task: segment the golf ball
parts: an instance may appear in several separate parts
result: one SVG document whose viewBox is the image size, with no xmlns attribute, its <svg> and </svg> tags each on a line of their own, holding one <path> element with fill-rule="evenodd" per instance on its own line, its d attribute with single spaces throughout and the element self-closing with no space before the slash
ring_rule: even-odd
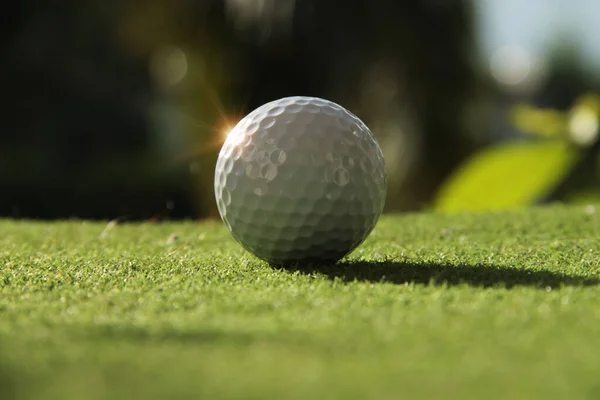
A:
<svg viewBox="0 0 600 400">
<path fill-rule="evenodd" d="M 371 131 L 359 118 L 338 104 L 316 97 L 287 97 L 263 105 L 242 119 L 229 133 L 220 152 L 216 166 L 214 187 L 217 206 L 222 219 L 236 240 L 246 249 L 258 257 L 273 264 L 336 262 L 360 245 L 372 231 L 382 212 L 386 194 L 386 175 L 383 154 Z"/>
</svg>

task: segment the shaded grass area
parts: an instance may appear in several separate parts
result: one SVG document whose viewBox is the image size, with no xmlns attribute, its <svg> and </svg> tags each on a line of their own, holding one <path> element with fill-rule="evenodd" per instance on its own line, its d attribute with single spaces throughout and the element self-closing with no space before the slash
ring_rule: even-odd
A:
<svg viewBox="0 0 600 400">
<path fill-rule="evenodd" d="M 429 398 L 600 398 L 600 357 L 600 215 L 579 207 L 550 206 L 542 208 L 494 214 L 465 214 L 450 216 L 423 214 L 385 216 L 365 244 L 337 265 L 273 268 L 242 251 L 219 221 L 174 223 L 110 225 L 80 221 L 48 223 L 0 220 L 0 398 L 118 399 L 145 398 Z"/>
<path fill-rule="evenodd" d="M 340 278 L 346 282 L 357 281 L 363 282 L 404 284 L 409 283 L 432 284 L 453 286 L 463 284 L 485 288 L 494 287 L 503 287 L 510 288 L 516 285 L 523 285 L 537 287 L 546 287 L 570 285 L 588 286 L 600 284 L 599 278 L 587 278 L 549 271 L 531 271 L 512 268 L 497 267 L 492 264 L 475 264 L 429 263 L 420 264 L 415 262 L 373 261 L 350 261 L 337 264 L 332 266 L 306 267 L 299 266 L 287 270 L 309 273 L 319 272 L 327 276 L 331 279 Z"/>
</svg>

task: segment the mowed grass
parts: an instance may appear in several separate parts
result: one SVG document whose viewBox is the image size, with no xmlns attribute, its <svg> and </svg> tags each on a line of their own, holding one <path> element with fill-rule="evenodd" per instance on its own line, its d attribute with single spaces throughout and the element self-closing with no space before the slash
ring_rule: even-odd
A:
<svg viewBox="0 0 600 400">
<path fill-rule="evenodd" d="M 0 399 L 25 398 L 55 399 L 212 398 L 372 398 L 383 399 L 416 398 L 600 399 L 600 216 L 592 208 L 553 206 L 502 213 L 445 216 L 432 214 L 385 215 L 364 245 L 335 266 L 276 269 L 244 252 L 219 221 L 174 223 L 128 223 L 115 226 L 81 221 L 47 222 L 0 221 Z"/>
</svg>

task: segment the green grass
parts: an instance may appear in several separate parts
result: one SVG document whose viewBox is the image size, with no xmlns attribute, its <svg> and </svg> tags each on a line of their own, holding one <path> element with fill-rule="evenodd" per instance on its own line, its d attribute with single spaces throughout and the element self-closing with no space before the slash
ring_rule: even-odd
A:
<svg viewBox="0 0 600 400">
<path fill-rule="evenodd" d="M 505 398 L 509 399 L 600 398 L 600 215 L 575 207 L 554 206 L 537 209 L 491 214 L 385 216 L 362 247 L 336 266 L 296 269 L 275 269 L 243 252 L 220 222 L 141 224 L 124 224 L 105 230 L 106 224 L 76 221 L 46 223 L 0 220 L 0 399 L 24 398 L 63 399 L 203 398 L 390 398 Z"/>
</svg>

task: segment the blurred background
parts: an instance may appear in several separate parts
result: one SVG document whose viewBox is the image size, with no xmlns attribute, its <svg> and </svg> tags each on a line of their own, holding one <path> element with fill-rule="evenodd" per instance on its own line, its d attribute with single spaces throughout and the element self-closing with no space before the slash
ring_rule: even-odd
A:
<svg viewBox="0 0 600 400">
<path fill-rule="evenodd" d="M 0 108 L 0 216 L 17 218 L 164 219 L 216 217 L 213 193 L 214 165 L 225 134 L 243 115 L 267 101 L 290 95 L 308 95 L 328 98 L 353 111 L 373 130 L 385 154 L 389 180 L 386 212 L 431 210 L 442 212 L 504 209 L 558 201 L 589 203 L 600 200 L 598 123 L 600 114 L 600 3 L 596 0 L 473 0 L 469 1 L 321 0 L 65 0 L 13 0 L 4 5 L 0 35 L 0 80 L 5 105 Z"/>
</svg>

